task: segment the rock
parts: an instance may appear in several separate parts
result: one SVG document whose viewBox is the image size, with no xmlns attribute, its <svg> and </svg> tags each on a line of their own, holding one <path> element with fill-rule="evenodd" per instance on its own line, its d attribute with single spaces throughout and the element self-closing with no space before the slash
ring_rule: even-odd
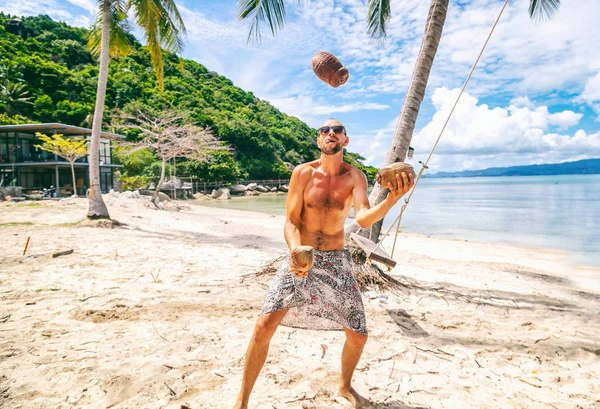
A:
<svg viewBox="0 0 600 409">
<path fill-rule="evenodd" d="M 169 180 L 165 181 L 161 184 L 161 189 L 166 189 L 181 188 L 182 186 L 182 181 L 178 178 L 174 176 Z"/>
<path fill-rule="evenodd" d="M 120 197 L 128 199 L 139 199 L 141 196 L 138 190 L 134 191 L 126 191 L 118 195 L 120 196 Z"/>
<path fill-rule="evenodd" d="M 222 194 L 222 189 L 216 190 L 213 189 L 211 195 L 209 196 L 213 199 L 216 199 L 220 197 Z"/>
<path fill-rule="evenodd" d="M 270 192 L 277 192 L 278 188 L 276 187 L 272 187 L 270 190 Z"/>
<path fill-rule="evenodd" d="M 257 190 L 260 192 L 265 193 L 270 191 L 269 189 L 261 185 L 258 185 L 256 189 Z"/>
<path fill-rule="evenodd" d="M 218 198 L 218 200 L 230 200 L 231 198 L 230 190 L 227 188 L 222 188 L 218 190 L 222 191 Z"/>
<path fill-rule="evenodd" d="M 279 186 L 278 190 L 284 192 L 288 192 L 289 188 L 289 186 L 287 185 L 283 185 Z"/>
<path fill-rule="evenodd" d="M 239 184 L 229 186 L 230 192 L 233 195 L 240 195 L 247 191 L 248 190 L 247 186 Z"/>
<path fill-rule="evenodd" d="M 252 190 L 247 190 L 249 191 L 244 192 L 244 196 L 256 196 L 260 195 L 260 192 L 255 190 L 251 191 Z"/>
<path fill-rule="evenodd" d="M 200 192 L 196 192 L 198 193 L 193 194 L 193 198 L 201 200 L 207 198 L 207 195 L 204 194 Z"/>
<path fill-rule="evenodd" d="M 157 198 L 158 198 L 160 202 L 166 201 L 170 201 L 171 200 L 169 196 L 166 194 L 162 192 L 159 192 Z"/>
<path fill-rule="evenodd" d="M 257 189 L 258 185 L 257 183 L 250 183 L 247 187 L 247 189 L 252 191 Z"/>
</svg>

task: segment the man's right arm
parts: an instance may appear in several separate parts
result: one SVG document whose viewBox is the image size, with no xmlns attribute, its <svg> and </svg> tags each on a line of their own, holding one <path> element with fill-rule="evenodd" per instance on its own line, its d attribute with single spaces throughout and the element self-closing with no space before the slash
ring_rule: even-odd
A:
<svg viewBox="0 0 600 409">
<path fill-rule="evenodd" d="M 303 198 L 304 190 L 310 175 L 309 170 L 306 165 L 300 165 L 295 168 L 291 177 L 286 205 L 286 212 L 287 216 L 284 228 L 284 235 L 288 246 L 291 251 L 302 244 L 301 241 L 300 227 L 303 204 Z"/>
</svg>

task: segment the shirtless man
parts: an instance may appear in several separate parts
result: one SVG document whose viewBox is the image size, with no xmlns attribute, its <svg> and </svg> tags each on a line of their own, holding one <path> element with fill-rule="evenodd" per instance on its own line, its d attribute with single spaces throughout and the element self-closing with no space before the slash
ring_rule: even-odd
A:
<svg viewBox="0 0 600 409">
<path fill-rule="evenodd" d="M 346 338 L 342 353 L 342 368 L 339 386 L 339 394 L 349 400 L 355 408 L 368 407 L 369 400 L 359 395 L 351 385 L 351 380 L 367 339 L 366 321 L 361 296 L 356 283 L 349 254 L 344 248 L 344 224 L 353 204 L 356 221 L 365 229 L 380 220 L 409 189 L 414 182 L 407 174 L 397 175 L 397 190 L 389 183 L 390 192 L 385 200 L 376 206 L 370 207 L 367 195 L 367 180 L 362 172 L 343 161 L 343 148 L 348 145 L 349 140 L 343 125 L 335 119 L 328 119 L 319 129 L 317 143 L 321 151 L 320 159 L 297 166 L 292 173 L 286 206 L 287 216 L 284 229 L 285 238 L 290 251 L 302 245 L 312 246 L 314 250 L 314 263 L 308 274 L 298 271 L 288 257 L 275 277 L 265 298 L 261 315 L 258 319 L 247 351 L 241 389 L 234 409 L 247 409 L 250 394 L 267 357 L 270 341 L 279 324 L 312 329 L 344 329 Z"/>
</svg>

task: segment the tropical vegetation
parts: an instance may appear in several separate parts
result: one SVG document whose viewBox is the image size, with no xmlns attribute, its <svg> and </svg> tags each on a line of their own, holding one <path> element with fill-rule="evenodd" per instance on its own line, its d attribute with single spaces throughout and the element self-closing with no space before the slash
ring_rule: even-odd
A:
<svg viewBox="0 0 600 409">
<path fill-rule="evenodd" d="M 298 119 L 284 114 L 269 103 L 237 87 L 228 79 L 194 61 L 180 58 L 174 53 L 164 53 L 164 91 L 160 93 L 160 87 L 152 66 L 149 51 L 131 36 L 132 50 L 128 56 L 112 60 L 109 68 L 106 98 L 106 113 L 103 128 L 108 130 L 112 119 L 124 112 L 131 113 L 141 110 L 160 111 L 167 109 L 179 109 L 189 112 L 193 125 L 210 129 L 215 136 L 232 148 L 231 152 L 217 150 L 207 162 L 177 160 L 177 176 L 191 176 L 202 181 L 232 181 L 247 179 L 287 178 L 291 173 L 291 166 L 319 157 L 316 141 L 317 131 Z M 99 67 L 87 46 L 90 31 L 54 21 L 47 16 L 23 17 L 26 39 L 5 31 L 5 24 L 15 17 L 0 13 L 0 65 L 21 73 L 27 96 L 33 102 L 14 105 L 16 112 L 7 113 L 6 103 L 0 102 L 0 124 L 10 124 L 40 122 L 60 122 L 80 126 L 90 127 L 94 108 Z M 153 152 L 138 151 L 131 158 L 116 154 L 125 166 L 123 177 L 142 176 L 157 183 L 160 177 L 161 161 Z M 355 153 L 346 152 L 346 160 L 362 169 L 371 179 L 377 169 L 362 165 L 363 158 Z M 126 132 L 127 140 L 133 142 L 141 138 L 139 132 Z"/>
</svg>

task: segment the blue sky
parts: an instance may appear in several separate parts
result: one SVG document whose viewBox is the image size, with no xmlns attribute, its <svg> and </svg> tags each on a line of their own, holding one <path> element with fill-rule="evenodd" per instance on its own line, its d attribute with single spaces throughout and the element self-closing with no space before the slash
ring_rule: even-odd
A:
<svg viewBox="0 0 600 409">
<path fill-rule="evenodd" d="M 383 44 L 374 44 L 366 35 L 366 0 L 288 0 L 288 24 L 274 39 L 264 26 L 261 45 L 246 45 L 248 23 L 236 19 L 237 0 L 177 0 L 188 29 L 184 57 L 193 59 L 229 78 L 238 86 L 268 101 L 288 114 L 296 116 L 315 128 L 328 117 L 335 117 L 346 125 L 351 139 L 349 149 L 362 154 L 370 165 L 380 166 L 388 150 L 421 41 L 429 5 L 425 0 L 392 0 L 392 15 L 388 27 L 388 40 Z M 529 20 L 527 10 L 529 0 L 511 0 L 431 161 L 432 171 L 445 171 L 575 160 L 600 156 L 600 31 L 597 27 L 600 16 L 600 3 L 596 0 L 564 0 L 559 13 L 550 22 L 536 23 Z M 445 27 L 413 138 L 416 160 L 425 160 L 502 4 L 503 0 L 451 0 Z M 0 10 L 17 15 L 44 14 L 76 26 L 88 27 L 95 15 L 96 0 L 0 0 Z M 350 72 L 350 80 L 335 90 L 317 79 L 311 70 L 310 60 L 318 50 L 327 50 L 337 55 Z"/>
</svg>

